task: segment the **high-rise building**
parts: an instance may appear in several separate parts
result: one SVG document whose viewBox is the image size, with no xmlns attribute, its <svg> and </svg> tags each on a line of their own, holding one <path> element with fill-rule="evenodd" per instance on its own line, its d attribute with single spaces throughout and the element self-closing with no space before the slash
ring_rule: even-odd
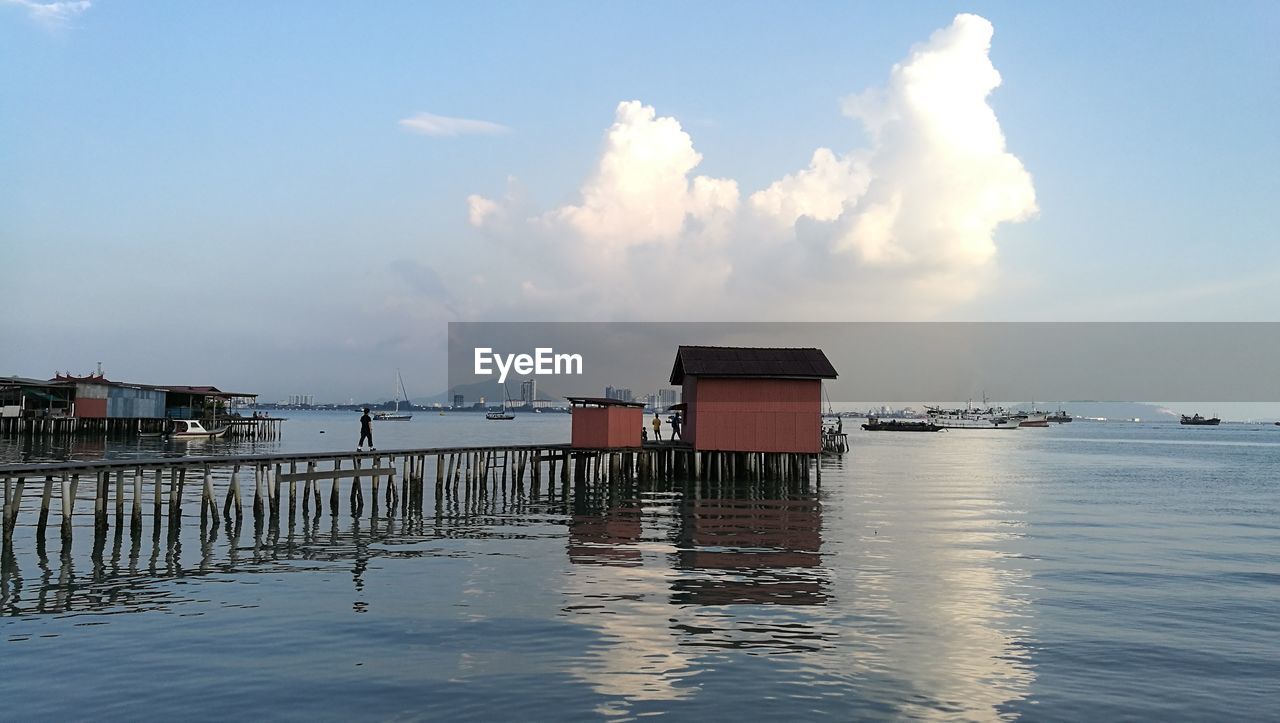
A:
<svg viewBox="0 0 1280 723">
<path fill-rule="evenodd" d="M 455 394 L 453 397 L 453 408 L 457 409 L 463 407 L 464 403 L 464 395 L 460 394 Z"/>
<path fill-rule="evenodd" d="M 616 388 L 608 385 L 605 389 L 605 398 L 628 402 L 633 402 L 635 398 L 632 390 L 628 388 Z"/>
<path fill-rule="evenodd" d="M 521 383 L 520 390 L 521 400 L 526 407 L 532 408 L 537 398 L 536 382 L 536 378 L 529 378 Z"/>
<path fill-rule="evenodd" d="M 657 396 L 657 406 L 660 408 L 668 408 L 677 403 L 679 399 L 679 394 L 677 390 L 668 388 L 658 389 Z"/>
</svg>

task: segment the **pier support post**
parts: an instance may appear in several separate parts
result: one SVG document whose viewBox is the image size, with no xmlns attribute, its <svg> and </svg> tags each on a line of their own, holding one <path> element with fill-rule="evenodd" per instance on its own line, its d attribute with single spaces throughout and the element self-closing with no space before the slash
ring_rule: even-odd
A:
<svg viewBox="0 0 1280 723">
<path fill-rule="evenodd" d="M 20 509 L 25 483 L 25 477 L 18 477 L 12 495 L 8 500 L 8 504 L 5 511 L 4 535 L 6 540 L 11 539 Z M 5 482 L 7 491 L 9 484 L 9 480 L 7 477 Z"/>
<path fill-rule="evenodd" d="M 41 508 L 37 528 L 38 538 L 43 541 L 47 525 L 53 489 L 53 476 L 46 476 L 42 495 Z"/>
<path fill-rule="evenodd" d="M 341 459 L 334 459 L 334 469 L 333 470 L 335 474 L 331 481 L 330 500 L 330 515 L 335 517 L 338 513 L 339 503 L 339 478 L 337 474 L 341 469 Z"/>
<path fill-rule="evenodd" d="M 295 461 L 290 461 L 289 502 L 289 517 L 291 521 L 295 518 L 297 498 L 297 487 L 296 482 L 297 466 Z"/>
<path fill-rule="evenodd" d="M 214 525 L 216 525 L 220 522 L 209 468 L 206 466 L 203 470 L 203 483 L 201 523 L 205 524 L 206 515 L 211 517 Z"/>
<path fill-rule="evenodd" d="M 256 521 L 261 519 L 266 510 L 264 498 L 264 467 L 260 464 L 254 466 L 254 478 L 255 484 L 253 508 L 253 513 Z"/>
<path fill-rule="evenodd" d="M 71 537 L 72 519 L 75 496 L 78 489 L 78 475 L 71 475 L 70 480 L 65 472 L 61 479 L 61 509 L 62 513 L 61 534 L 64 541 L 69 541 Z"/>
<path fill-rule="evenodd" d="M 141 467 L 134 470 L 133 485 L 133 496 L 131 512 L 131 529 L 135 534 L 142 529 L 142 494 L 143 472 Z"/>
<path fill-rule="evenodd" d="M 109 477 L 110 472 L 98 472 L 96 476 L 95 505 L 95 529 L 101 530 L 107 528 L 106 505 L 106 501 L 108 493 Z"/>
<path fill-rule="evenodd" d="M 116 479 L 115 502 L 116 523 L 117 527 L 122 527 L 124 520 L 125 495 L 124 492 L 124 470 L 118 470 Z"/>
<path fill-rule="evenodd" d="M 223 510 L 224 516 L 229 522 L 231 518 L 231 513 L 233 498 L 235 503 L 236 517 L 237 522 L 242 521 L 242 515 L 240 493 L 240 484 L 239 473 L 240 465 L 236 463 L 233 467 L 231 478 L 229 485 Z"/>
</svg>

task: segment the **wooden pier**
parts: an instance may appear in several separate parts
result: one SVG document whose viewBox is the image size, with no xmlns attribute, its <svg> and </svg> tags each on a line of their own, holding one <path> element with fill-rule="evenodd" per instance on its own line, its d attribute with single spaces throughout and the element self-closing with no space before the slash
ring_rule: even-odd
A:
<svg viewBox="0 0 1280 723">
<path fill-rule="evenodd" d="M 371 515 L 422 513 L 428 481 L 434 480 L 434 498 L 477 498 L 520 493 L 528 482 L 530 495 L 539 495 L 545 483 L 548 493 L 566 496 L 594 485 L 661 480 L 713 485 L 737 481 L 809 484 L 811 475 L 820 483 L 817 454 L 698 452 L 678 444 L 651 443 L 639 448 L 582 449 L 563 444 L 432 448 L 361 452 L 296 453 L 135 459 L 0 465 L 4 491 L 2 519 L 6 546 L 26 515 L 34 515 L 37 539 L 43 540 L 52 515 L 65 541 L 71 538 L 77 503 L 92 501 L 93 527 L 141 530 L 147 509 L 157 530 L 166 519 L 172 532 L 181 525 L 183 502 L 200 500 L 200 525 L 241 522 L 248 506 L 255 522 L 277 524 L 282 515 L 338 515 L 343 507 L 353 516 L 361 516 L 368 505 Z"/>
<path fill-rule="evenodd" d="M 171 420 L 167 418 L 85 418 L 65 416 L 44 417 L 36 416 L 0 418 L 0 437 L 98 437 L 125 438 L 144 433 L 164 432 Z M 206 427 L 228 426 L 227 437 L 232 438 L 265 440 L 280 438 L 284 418 L 272 417 L 229 417 L 207 422 Z"/>
</svg>

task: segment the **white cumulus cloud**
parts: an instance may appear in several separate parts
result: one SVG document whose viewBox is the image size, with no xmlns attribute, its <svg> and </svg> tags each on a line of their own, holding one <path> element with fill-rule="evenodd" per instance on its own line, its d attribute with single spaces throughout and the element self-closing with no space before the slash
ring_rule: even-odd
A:
<svg viewBox="0 0 1280 723">
<path fill-rule="evenodd" d="M 690 175 L 703 158 L 694 148 L 692 139 L 674 118 L 657 116 L 654 108 L 636 100 L 618 104 L 614 123 L 606 133 L 602 153 L 594 173 L 581 189 L 581 203 L 568 205 L 549 213 L 546 220 L 561 223 L 592 244 L 621 247 L 650 242 L 671 242 L 686 234 L 689 223 L 707 225 L 738 207 L 738 189 L 735 181 L 698 176 L 691 179 Z"/>
<path fill-rule="evenodd" d="M 844 114 L 863 125 L 870 144 L 842 151 L 817 147 L 806 166 L 741 199 L 737 181 L 694 174 L 703 159 L 679 122 L 636 100 L 620 103 L 605 137 L 599 159 L 573 203 L 540 213 L 519 209 L 512 200 L 469 196 L 469 220 L 501 245 L 503 252 L 539 262 L 512 264 L 516 277 L 494 280 L 497 292 L 510 294 L 490 312 L 565 318 L 839 319 L 876 317 L 917 318 L 944 313 L 949 306 L 974 298 L 995 280 L 996 230 L 1002 224 L 1024 221 L 1038 212 L 1031 176 L 1008 149 L 998 119 L 986 99 L 1002 82 L 988 55 L 993 29 L 987 19 L 965 13 L 910 50 L 906 58 L 891 68 L 886 84 L 843 99 Z"/>
<path fill-rule="evenodd" d="M 449 117 L 425 112 L 421 112 L 397 122 L 408 131 L 425 135 L 446 137 L 464 135 L 493 135 L 506 133 L 510 129 L 503 125 L 489 121 Z"/>
</svg>

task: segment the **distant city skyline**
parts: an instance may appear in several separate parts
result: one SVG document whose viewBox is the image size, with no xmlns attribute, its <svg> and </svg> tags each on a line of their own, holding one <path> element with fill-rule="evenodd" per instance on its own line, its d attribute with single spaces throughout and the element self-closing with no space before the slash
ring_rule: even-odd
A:
<svg viewBox="0 0 1280 723">
<path fill-rule="evenodd" d="M 100 359 L 111 378 L 213 385 L 280 399 L 299 393 L 322 399 L 377 398 L 397 367 L 411 389 L 442 391 L 448 320 L 1277 320 L 1279 147 L 1273 128 L 1280 92 L 1272 35 L 1280 20 L 1277 3 L 967 4 L 571 4 L 185 5 L 0 1 L 0 75 L 7 101 L 0 125 L 0 270 L 16 312 L 0 320 L 0 374 L 88 373 Z"/>
</svg>

